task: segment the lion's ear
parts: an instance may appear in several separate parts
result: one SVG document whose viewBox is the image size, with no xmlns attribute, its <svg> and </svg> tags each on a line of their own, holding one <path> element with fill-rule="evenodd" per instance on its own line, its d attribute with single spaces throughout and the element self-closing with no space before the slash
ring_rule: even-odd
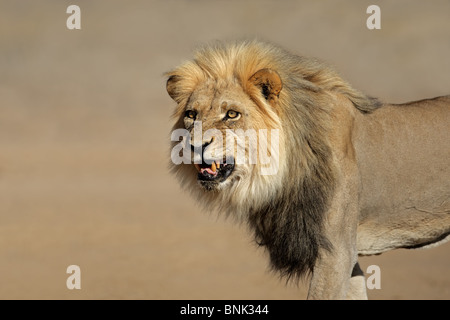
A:
<svg viewBox="0 0 450 320">
<path fill-rule="evenodd" d="M 178 87 L 177 85 L 178 81 L 179 83 L 180 77 L 176 75 L 173 75 L 169 77 L 166 83 L 166 89 L 170 97 L 177 102 L 179 102 L 178 100 L 179 94 L 177 88 Z"/>
<path fill-rule="evenodd" d="M 249 80 L 252 84 L 259 88 L 265 99 L 271 102 L 278 98 L 282 88 L 282 83 L 281 79 L 279 75 L 276 71 L 269 69 L 261 69 L 251 76 Z"/>
</svg>

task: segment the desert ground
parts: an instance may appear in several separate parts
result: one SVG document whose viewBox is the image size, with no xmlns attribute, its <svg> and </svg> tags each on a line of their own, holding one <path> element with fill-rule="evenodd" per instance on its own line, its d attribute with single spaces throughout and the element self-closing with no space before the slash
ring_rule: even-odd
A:
<svg viewBox="0 0 450 320">
<path fill-rule="evenodd" d="M 0 1 L 0 299 L 306 299 L 307 283 L 287 284 L 268 270 L 268 256 L 254 243 L 247 229 L 211 212 L 204 212 L 168 172 L 171 114 L 175 105 L 166 93 L 164 73 L 190 57 L 196 46 L 210 41 L 255 38 L 271 41 L 299 54 L 316 57 L 331 64 L 356 88 L 382 100 L 397 103 L 450 94 L 450 2 L 445 0 L 376 1 L 381 9 L 381 30 L 369 30 L 366 25 L 368 1 L 268 1 L 264 0 L 224 1 Z M 362 269 L 375 264 L 381 269 L 381 288 L 367 291 L 370 299 L 450 299 L 450 247 L 449 243 L 429 250 L 399 250 L 360 259 Z M 66 7 L 75 3 L 81 8 L 81 30 L 68 30 Z M 81 289 L 69 290 L 66 285 L 68 265 L 79 265 L 81 272 Z"/>
</svg>

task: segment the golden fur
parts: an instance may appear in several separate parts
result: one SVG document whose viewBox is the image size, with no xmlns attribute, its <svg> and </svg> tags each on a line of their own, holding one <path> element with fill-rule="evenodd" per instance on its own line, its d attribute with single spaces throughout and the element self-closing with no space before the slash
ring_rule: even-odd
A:
<svg viewBox="0 0 450 320">
<path fill-rule="evenodd" d="M 261 164 L 236 164 L 230 176 L 221 182 L 198 181 L 197 170 L 192 164 L 172 165 L 172 169 L 184 187 L 193 193 L 197 200 L 208 209 L 215 209 L 248 223 L 258 243 L 266 248 L 270 256 L 272 268 L 288 278 L 301 276 L 308 272 L 312 273 L 309 298 L 338 298 L 358 294 L 361 299 L 366 292 L 360 288 L 353 288 L 354 282 L 350 275 L 358 276 L 357 253 L 379 253 L 389 246 L 372 238 L 372 229 L 378 227 L 381 233 L 390 231 L 393 226 L 370 217 L 381 216 L 369 206 L 363 207 L 359 201 L 367 197 L 368 171 L 381 169 L 377 167 L 365 169 L 365 164 L 373 160 L 360 162 L 375 135 L 365 136 L 365 121 L 383 114 L 390 106 L 383 107 L 379 101 L 355 90 L 333 70 L 317 60 L 294 55 L 276 46 L 256 41 L 244 41 L 231 43 L 217 43 L 200 48 L 193 59 L 168 73 L 167 92 L 178 104 L 174 114 L 176 122 L 173 129 L 187 128 L 192 135 L 195 122 L 186 118 L 185 111 L 196 111 L 195 121 L 202 121 L 202 132 L 214 128 L 224 134 L 229 129 L 279 129 L 279 148 L 270 150 L 279 161 L 277 174 L 261 175 Z M 418 233 L 411 241 L 416 247 L 444 239 L 450 231 L 448 210 L 442 215 L 434 217 L 428 231 L 440 225 L 440 229 L 423 241 Z M 222 114 L 232 109 L 242 115 L 237 122 L 224 118 Z M 212 145 L 223 147 L 216 139 L 201 142 L 205 150 Z M 399 235 L 395 247 L 401 247 L 408 231 Z M 449 108 L 438 107 L 447 115 Z M 449 193 L 448 183 L 442 190 Z M 192 149 L 200 148 L 191 141 Z M 448 98 L 443 98 L 444 104 L 448 105 Z M 172 149 L 180 142 L 173 141 Z M 364 228 L 365 221 L 372 227 Z M 365 239 L 372 241 L 367 247 Z M 375 119 L 374 125 L 382 122 Z"/>
</svg>

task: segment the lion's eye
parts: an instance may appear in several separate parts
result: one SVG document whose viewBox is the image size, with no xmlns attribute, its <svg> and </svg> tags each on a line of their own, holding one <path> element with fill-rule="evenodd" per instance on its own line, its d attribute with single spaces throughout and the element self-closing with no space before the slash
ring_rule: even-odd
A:
<svg viewBox="0 0 450 320">
<path fill-rule="evenodd" d="M 240 115 L 240 113 L 236 111 L 232 110 L 228 110 L 226 114 L 226 117 L 230 119 L 237 119 Z"/>
<path fill-rule="evenodd" d="M 187 110 L 185 113 L 185 117 L 189 118 L 190 119 L 195 119 L 197 115 L 197 112 L 192 110 Z"/>
</svg>

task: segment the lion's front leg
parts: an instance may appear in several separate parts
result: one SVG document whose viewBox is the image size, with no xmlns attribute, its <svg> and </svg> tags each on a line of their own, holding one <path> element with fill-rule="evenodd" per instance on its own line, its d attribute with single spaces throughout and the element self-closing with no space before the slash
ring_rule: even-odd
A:
<svg viewBox="0 0 450 320">
<path fill-rule="evenodd" d="M 366 286 L 366 282 L 364 274 L 359 265 L 359 263 L 356 263 L 353 269 L 351 277 L 349 280 L 349 288 L 348 290 L 346 299 L 349 300 L 366 300 L 368 299 Z"/>
<path fill-rule="evenodd" d="M 336 193 L 331 201 L 331 205 L 327 213 L 324 228 L 325 234 L 332 246 L 330 250 L 322 248 L 319 253 L 319 257 L 314 267 L 310 284 L 308 299 L 346 299 L 357 287 L 360 292 L 361 277 L 352 278 L 353 275 L 357 275 L 359 266 L 357 264 L 358 255 L 356 243 L 357 239 L 356 235 L 358 222 L 358 200 L 352 195 L 357 194 L 357 185 L 351 176 L 342 179 Z"/>
<path fill-rule="evenodd" d="M 353 287 L 358 287 L 358 278 L 351 280 L 352 270 L 355 263 L 355 253 L 350 250 L 342 248 L 334 248 L 333 252 L 321 252 L 321 257 L 314 268 L 310 284 L 308 295 L 308 299 L 317 300 L 340 300 L 348 298 L 349 293 L 353 291 Z"/>
</svg>

